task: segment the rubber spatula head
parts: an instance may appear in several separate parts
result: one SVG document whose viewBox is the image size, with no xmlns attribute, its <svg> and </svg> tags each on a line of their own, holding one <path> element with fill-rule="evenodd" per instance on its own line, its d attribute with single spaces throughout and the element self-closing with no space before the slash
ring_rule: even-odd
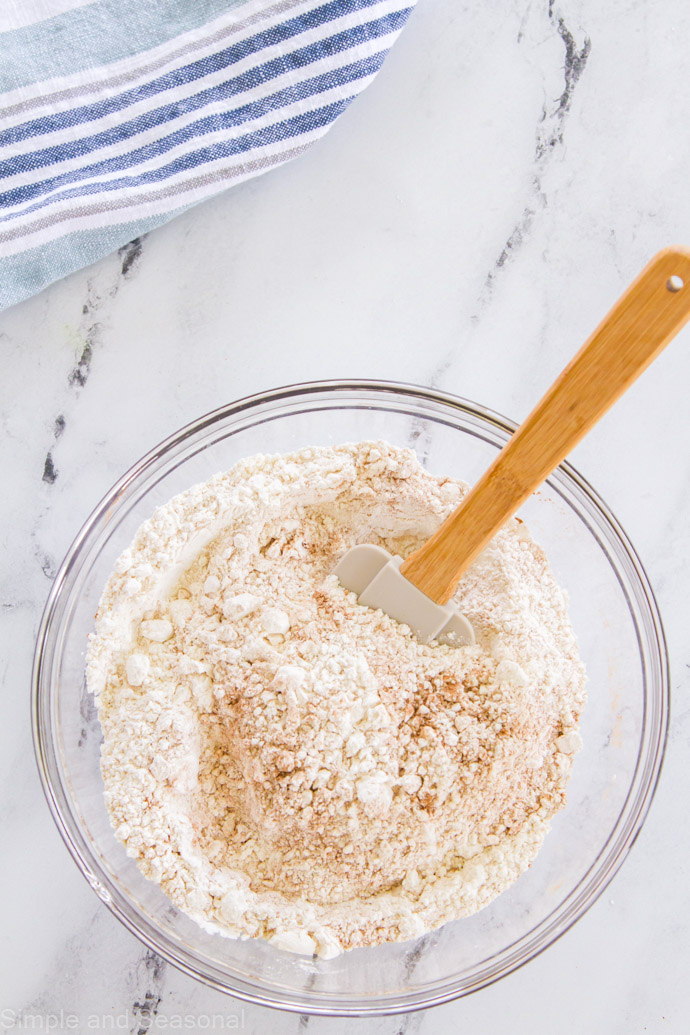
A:
<svg viewBox="0 0 690 1035">
<path fill-rule="evenodd" d="M 374 544 L 352 547 L 335 570 L 343 586 L 358 594 L 360 603 L 381 610 L 412 628 L 423 642 L 473 643 L 474 638 L 470 623 L 448 604 L 463 574 L 499 530 L 686 323 L 690 320 L 690 249 L 671 246 L 656 255 L 611 310 L 511 438 L 467 496 L 426 542 L 406 559 L 400 571 L 401 560 Z"/>
<path fill-rule="evenodd" d="M 473 629 L 468 620 L 450 604 L 440 605 L 432 600 L 401 573 L 402 558 L 392 555 L 381 547 L 371 544 L 362 544 L 350 548 L 335 568 L 335 573 L 344 588 L 357 594 L 360 604 L 375 609 L 380 609 L 399 622 L 408 625 L 423 644 L 433 640 L 453 646 L 473 644 L 475 640 Z"/>
</svg>

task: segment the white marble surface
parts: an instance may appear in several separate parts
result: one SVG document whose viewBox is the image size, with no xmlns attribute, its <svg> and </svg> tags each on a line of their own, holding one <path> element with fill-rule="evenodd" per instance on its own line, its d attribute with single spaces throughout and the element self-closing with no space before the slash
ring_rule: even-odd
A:
<svg viewBox="0 0 690 1035">
<path fill-rule="evenodd" d="M 33 760 L 29 716 L 29 676 L 35 633 L 53 572 L 82 521 L 117 476 L 159 439 L 197 415 L 244 394 L 294 381 L 334 377 L 378 377 L 437 385 L 520 419 L 632 276 L 659 246 L 690 240 L 689 5 L 658 0 L 483 0 L 422 0 L 379 78 L 322 142 L 301 160 L 185 215 L 142 241 L 0 316 L 3 468 L 3 690 L 0 730 L 1 914 L 0 1031 L 18 1014 L 76 1015 L 83 1031 L 91 1014 L 116 1017 L 121 1030 L 146 1031 L 145 1017 L 134 1004 L 157 1003 L 160 1016 L 191 1015 L 198 1031 L 213 1012 L 236 1012 L 246 1031 L 360 1033 L 542 1032 L 623 1034 L 687 1032 L 687 970 L 690 953 L 689 827 L 690 653 L 687 628 L 690 486 L 690 328 L 681 335 L 578 450 L 573 460 L 607 500 L 638 548 L 658 595 L 670 644 L 674 704 L 666 764 L 650 817 L 623 869 L 591 911 L 548 952 L 502 982 L 464 1000 L 405 1018 L 354 1021 L 307 1019 L 245 1006 L 210 991 L 153 957 L 99 903 L 66 853 L 44 803 Z"/>
</svg>

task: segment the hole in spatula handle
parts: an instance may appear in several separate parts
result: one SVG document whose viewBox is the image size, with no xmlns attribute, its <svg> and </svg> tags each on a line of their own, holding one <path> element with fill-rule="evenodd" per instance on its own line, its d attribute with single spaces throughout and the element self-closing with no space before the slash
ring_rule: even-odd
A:
<svg viewBox="0 0 690 1035">
<path fill-rule="evenodd" d="M 673 275 L 668 278 L 666 285 L 667 290 L 673 293 L 681 291 L 685 285 L 683 279 L 677 275 Z"/>
</svg>

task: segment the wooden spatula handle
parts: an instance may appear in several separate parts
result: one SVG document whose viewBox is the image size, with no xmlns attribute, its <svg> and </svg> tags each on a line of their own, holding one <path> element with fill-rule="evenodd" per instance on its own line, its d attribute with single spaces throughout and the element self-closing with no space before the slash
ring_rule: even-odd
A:
<svg viewBox="0 0 690 1035">
<path fill-rule="evenodd" d="M 520 427 L 462 503 L 423 546 L 407 558 L 400 571 L 438 604 L 448 602 L 462 574 L 505 522 L 536 489 L 670 341 L 690 317 L 690 249 L 669 248 L 659 252 L 626 291 Z"/>
</svg>

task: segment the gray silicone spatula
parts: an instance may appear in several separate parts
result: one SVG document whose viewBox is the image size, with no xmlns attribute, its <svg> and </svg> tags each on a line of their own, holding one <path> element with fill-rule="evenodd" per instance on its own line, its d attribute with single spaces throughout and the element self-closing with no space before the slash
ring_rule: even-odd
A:
<svg viewBox="0 0 690 1035">
<path fill-rule="evenodd" d="M 474 635 L 470 622 L 448 603 L 466 569 L 497 532 L 671 340 L 690 317 L 690 249 L 669 248 L 659 252 L 626 291 L 497 456 L 487 471 L 431 538 L 404 560 L 373 544 L 354 545 L 342 558 L 334 571 L 343 586 L 357 594 L 361 604 L 382 610 L 414 631 L 422 642 L 473 643 Z"/>
</svg>

